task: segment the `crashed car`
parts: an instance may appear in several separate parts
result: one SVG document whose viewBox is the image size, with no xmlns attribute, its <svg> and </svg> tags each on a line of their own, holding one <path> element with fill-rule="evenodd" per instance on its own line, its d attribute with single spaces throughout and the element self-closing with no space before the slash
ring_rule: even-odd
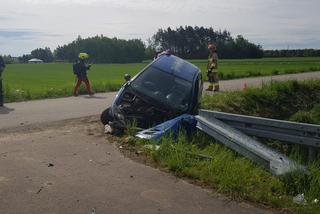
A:
<svg viewBox="0 0 320 214">
<path fill-rule="evenodd" d="M 101 122 L 105 125 L 109 124 L 112 129 L 124 130 L 128 124 L 134 121 L 137 126 L 141 128 L 148 128 L 186 113 L 189 114 L 197 114 L 199 101 L 201 97 L 203 84 L 201 72 L 199 68 L 188 62 L 174 55 L 162 55 L 151 63 L 135 76 L 131 79 L 130 75 L 125 75 L 126 82 L 119 91 L 113 101 L 111 106 L 101 113 Z"/>
</svg>

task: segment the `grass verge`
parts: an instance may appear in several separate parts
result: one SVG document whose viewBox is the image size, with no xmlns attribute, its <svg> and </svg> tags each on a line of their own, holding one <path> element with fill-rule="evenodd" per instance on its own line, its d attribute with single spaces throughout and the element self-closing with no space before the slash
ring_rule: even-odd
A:
<svg viewBox="0 0 320 214">
<path fill-rule="evenodd" d="M 319 168 L 320 161 L 309 166 L 311 174 L 307 176 L 299 174 L 291 174 L 284 177 L 275 177 L 250 161 L 221 145 L 217 143 L 210 137 L 203 133 L 198 132 L 192 139 L 188 139 L 182 134 L 176 139 L 168 138 L 163 138 L 159 141 L 152 142 L 134 138 L 126 138 L 125 143 L 131 151 L 133 148 L 137 153 L 142 151 L 147 157 L 155 162 L 160 167 L 168 170 L 178 177 L 187 178 L 193 180 L 199 185 L 211 188 L 218 192 L 226 195 L 232 199 L 240 201 L 245 200 L 256 203 L 262 204 L 269 207 L 275 208 L 284 213 L 291 213 L 316 214 L 320 208 L 320 203 L 314 203 L 315 199 L 320 198 L 319 183 L 320 179 Z M 305 193 L 305 202 L 301 204 L 297 204 L 293 203 L 293 197 L 301 193 Z"/>
</svg>

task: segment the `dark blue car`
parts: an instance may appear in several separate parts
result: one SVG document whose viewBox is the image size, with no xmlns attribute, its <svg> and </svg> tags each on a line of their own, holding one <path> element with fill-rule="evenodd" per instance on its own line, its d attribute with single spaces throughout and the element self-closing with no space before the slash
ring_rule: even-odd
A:
<svg viewBox="0 0 320 214">
<path fill-rule="evenodd" d="M 173 55 L 162 55 L 151 63 L 135 76 L 131 79 L 129 77 L 114 99 L 111 107 L 107 108 L 101 115 L 101 121 L 104 125 L 108 124 L 114 129 L 125 129 L 126 123 L 136 121 L 138 127 L 145 128 L 155 125 L 185 113 L 192 114 L 196 114 L 198 110 L 198 106 L 202 91 L 203 83 L 200 69 L 192 64 L 180 58 Z"/>
</svg>

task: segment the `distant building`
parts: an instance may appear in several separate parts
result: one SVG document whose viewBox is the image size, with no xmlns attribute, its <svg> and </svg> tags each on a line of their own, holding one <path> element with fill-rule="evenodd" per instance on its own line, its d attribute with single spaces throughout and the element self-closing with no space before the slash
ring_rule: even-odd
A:
<svg viewBox="0 0 320 214">
<path fill-rule="evenodd" d="M 43 60 L 35 58 L 28 60 L 28 63 L 43 63 Z"/>
</svg>

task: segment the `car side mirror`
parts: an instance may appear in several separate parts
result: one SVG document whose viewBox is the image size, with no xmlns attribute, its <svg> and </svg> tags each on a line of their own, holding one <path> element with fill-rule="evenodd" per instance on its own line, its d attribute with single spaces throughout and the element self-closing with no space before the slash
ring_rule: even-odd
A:
<svg viewBox="0 0 320 214">
<path fill-rule="evenodd" d="M 131 76 L 129 74 L 125 74 L 124 77 L 125 81 L 127 82 L 131 80 Z"/>
</svg>

